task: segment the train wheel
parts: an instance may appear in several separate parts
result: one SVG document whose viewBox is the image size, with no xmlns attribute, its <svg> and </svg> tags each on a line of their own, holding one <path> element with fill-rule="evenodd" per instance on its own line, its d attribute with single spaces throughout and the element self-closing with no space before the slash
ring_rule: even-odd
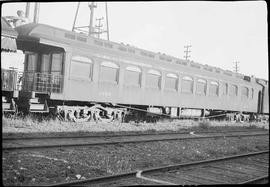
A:
<svg viewBox="0 0 270 187">
<path fill-rule="evenodd" d="M 86 113 L 88 114 L 84 113 L 81 115 L 80 114 L 77 110 L 73 111 L 75 110 L 72 110 L 68 112 L 68 118 L 70 121 L 79 122 L 86 122 L 90 120 L 91 118 L 91 112 Z"/>
</svg>

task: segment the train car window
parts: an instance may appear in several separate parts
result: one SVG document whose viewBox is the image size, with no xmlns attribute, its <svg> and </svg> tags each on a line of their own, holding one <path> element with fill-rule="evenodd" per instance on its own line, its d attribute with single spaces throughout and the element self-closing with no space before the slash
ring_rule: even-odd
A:
<svg viewBox="0 0 270 187">
<path fill-rule="evenodd" d="M 200 79 L 197 80 L 196 89 L 196 94 L 201 95 L 206 95 L 206 89 L 207 83 L 206 85 L 206 80 Z"/>
<path fill-rule="evenodd" d="M 251 92 L 251 97 L 253 100 L 254 96 L 254 89 L 252 87 Z"/>
<path fill-rule="evenodd" d="M 52 62 L 51 73 L 54 74 L 61 75 L 62 73 L 63 56 L 63 53 L 53 53 L 52 56 Z"/>
<path fill-rule="evenodd" d="M 117 64 L 110 62 L 103 62 L 101 63 L 100 72 L 100 80 L 102 81 L 118 83 L 119 67 Z"/>
<path fill-rule="evenodd" d="M 37 64 L 38 54 L 34 53 L 28 53 L 26 59 L 27 57 L 27 64 L 26 69 L 27 67 L 26 71 L 31 72 L 36 72 L 37 70 Z"/>
<path fill-rule="evenodd" d="M 146 81 L 146 87 L 155 88 L 160 88 L 160 85 L 161 73 L 155 70 L 150 70 L 147 72 Z"/>
<path fill-rule="evenodd" d="M 223 91 L 222 93 L 223 95 L 227 95 L 228 93 L 228 83 L 224 83 L 222 87 Z"/>
<path fill-rule="evenodd" d="M 137 67 L 133 66 L 129 66 L 126 68 L 125 75 L 125 81 L 124 81 L 126 85 L 133 85 L 138 86 L 140 85 L 141 75 L 141 69 Z"/>
<path fill-rule="evenodd" d="M 186 76 L 182 78 L 181 85 L 181 92 L 186 93 L 193 93 L 193 84 L 194 82 L 192 78 L 187 76 Z"/>
<path fill-rule="evenodd" d="M 71 73 L 70 71 L 71 76 L 76 77 L 84 78 L 88 79 L 92 79 L 92 75 L 93 63 L 91 59 L 84 57 L 78 56 L 74 56 L 73 58 L 72 56 L 71 67 Z"/>
<path fill-rule="evenodd" d="M 211 81 L 209 87 L 209 95 L 214 96 L 218 96 L 219 88 L 219 83 L 215 81 Z"/>
<path fill-rule="evenodd" d="M 241 94 L 242 98 L 248 98 L 248 93 L 249 89 L 246 87 L 242 87 L 241 90 Z"/>
<path fill-rule="evenodd" d="M 177 88 L 177 81 L 178 77 L 177 75 L 172 73 L 168 73 L 166 76 L 165 81 L 165 89 L 176 90 Z"/>
<path fill-rule="evenodd" d="M 41 65 L 40 69 L 41 67 L 40 72 L 43 73 L 49 73 L 50 71 L 50 63 L 51 65 L 50 61 L 51 55 L 49 54 L 42 54 L 41 57 Z"/>
<path fill-rule="evenodd" d="M 236 85 L 231 85 L 229 91 L 229 95 L 232 96 L 237 96 L 238 88 Z"/>
</svg>

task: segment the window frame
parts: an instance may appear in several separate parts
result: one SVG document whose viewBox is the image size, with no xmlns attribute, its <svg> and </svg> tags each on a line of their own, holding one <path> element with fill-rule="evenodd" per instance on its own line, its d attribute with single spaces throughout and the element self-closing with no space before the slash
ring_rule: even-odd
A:
<svg viewBox="0 0 270 187">
<path fill-rule="evenodd" d="M 205 97 L 207 90 L 207 80 L 200 78 L 198 78 L 196 82 L 196 89 L 195 94 L 198 95 L 204 95 Z M 204 83 L 204 88 L 203 92 L 197 92 L 198 88 L 197 90 L 198 86 L 197 88 L 198 84 L 199 83 Z"/>
<path fill-rule="evenodd" d="M 54 74 L 57 75 L 57 72 L 61 72 L 60 73 L 60 75 L 63 75 L 64 73 L 64 66 L 65 54 L 61 52 L 62 53 L 52 53 L 54 52 L 50 53 L 50 74 Z M 56 72 L 54 71 L 52 71 L 53 65 L 53 55 L 55 54 L 61 54 L 61 63 L 60 61 L 61 65 L 61 71 L 56 71 Z"/>
<path fill-rule="evenodd" d="M 234 84 L 230 84 L 229 91 L 229 96 L 236 97 L 238 96 L 238 85 Z M 237 88 L 235 90 L 235 94 L 233 95 L 231 95 L 231 91 L 232 87 L 233 87 Z"/>
<path fill-rule="evenodd" d="M 103 61 L 100 63 L 99 70 L 99 82 L 104 83 L 119 84 L 119 79 L 120 69 L 120 65 L 114 62 L 110 61 Z M 110 80 L 107 80 L 101 79 L 101 75 L 102 67 L 104 67 L 114 69 L 116 70 L 116 76 L 114 81 Z"/>
<path fill-rule="evenodd" d="M 246 99 L 250 98 L 249 97 L 249 89 L 250 91 L 249 87 L 245 86 L 241 86 L 241 98 Z M 247 89 L 246 92 L 247 90 L 247 95 L 243 94 L 243 89 Z"/>
<path fill-rule="evenodd" d="M 251 99 L 253 100 L 254 99 L 255 89 L 253 88 L 251 88 Z"/>
<path fill-rule="evenodd" d="M 173 91 L 177 91 L 178 87 L 178 75 L 174 73 L 167 73 L 165 77 L 164 85 L 164 89 L 166 90 Z M 174 88 L 168 87 L 166 87 L 167 83 L 166 85 L 167 79 L 167 78 L 172 79 L 176 80 L 175 81 L 175 83 Z"/>
<path fill-rule="evenodd" d="M 70 70 L 69 75 L 71 79 L 75 80 L 79 80 L 92 81 L 93 79 L 93 73 L 94 61 L 90 58 L 85 56 L 79 55 L 74 55 L 73 57 L 72 55 L 70 66 Z M 88 77 L 76 76 L 77 74 L 78 76 L 78 73 L 74 75 L 73 73 L 72 75 L 72 62 L 74 62 L 84 64 L 89 64 L 91 69 L 90 68 L 89 75 Z"/>
<path fill-rule="evenodd" d="M 130 66 L 132 65 L 128 66 L 125 68 L 124 79 L 124 85 L 127 86 L 141 87 L 142 70 L 142 69 L 136 66 Z M 126 81 L 127 72 L 135 72 L 139 74 L 139 76 L 138 83 L 136 84 L 129 82 Z"/>
<path fill-rule="evenodd" d="M 162 75 L 160 71 L 152 69 L 151 69 L 147 71 L 145 79 L 145 86 L 146 88 L 155 89 L 161 89 L 161 79 Z M 158 83 L 157 87 L 150 86 L 147 84 L 148 82 L 147 83 L 148 79 L 148 75 L 153 75 L 158 76 Z"/>
<path fill-rule="evenodd" d="M 208 95 L 211 96 L 219 96 L 220 91 L 219 86 L 220 85 L 218 81 L 212 80 L 209 82 L 209 91 Z M 214 95 L 211 91 L 211 86 L 212 86 L 215 85 L 216 87 L 216 92 Z"/>
<path fill-rule="evenodd" d="M 229 84 L 227 82 L 223 82 L 222 87 L 222 94 L 223 96 L 227 96 L 229 93 Z M 225 93 L 224 95 L 224 91 L 225 89 Z"/>
<path fill-rule="evenodd" d="M 26 72 L 31 72 L 35 72 L 35 73 L 39 71 L 39 64 L 38 66 L 39 56 L 40 56 L 38 52 L 34 52 L 29 51 L 25 52 L 25 58 L 26 64 L 24 70 Z M 30 65 L 29 67 L 29 55 L 33 55 L 35 56 L 35 60 L 34 65 L 35 63 L 35 67 L 34 71 L 31 67 L 31 71 L 29 69 Z"/>
<path fill-rule="evenodd" d="M 40 54 L 40 65 L 39 72 L 43 73 L 47 73 L 51 74 L 51 70 L 52 66 L 51 68 L 52 64 L 52 54 L 50 53 L 47 54 L 43 53 L 44 54 Z M 43 59 L 43 55 L 48 55 L 49 56 L 49 60 L 48 71 L 44 72 L 46 71 L 42 71 L 42 68 L 45 67 L 43 61 L 44 63 Z"/>
<path fill-rule="evenodd" d="M 188 75 L 186 75 L 182 77 L 181 80 L 181 93 L 192 94 L 194 93 L 194 78 Z M 191 87 L 191 92 L 189 91 L 183 90 L 183 81 L 188 81 L 192 82 Z"/>
</svg>

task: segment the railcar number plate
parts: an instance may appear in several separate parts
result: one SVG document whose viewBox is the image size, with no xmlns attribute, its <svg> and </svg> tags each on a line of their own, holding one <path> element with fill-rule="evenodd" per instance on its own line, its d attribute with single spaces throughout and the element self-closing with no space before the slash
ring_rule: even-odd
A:
<svg viewBox="0 0 270 187">
<path fill-rule="evenodd" d="M 99 92 L 99 95 L 105 97 L 111 97 L 111 93 L 109 92 Z"/>
</svg>

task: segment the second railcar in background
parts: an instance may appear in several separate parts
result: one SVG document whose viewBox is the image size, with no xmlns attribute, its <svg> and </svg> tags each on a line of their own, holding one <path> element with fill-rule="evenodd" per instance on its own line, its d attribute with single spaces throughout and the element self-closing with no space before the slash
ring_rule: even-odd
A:
<svg viewBox="0 0 270 187">
<path fill-rule="evenodd" d="M 2 104 L 2 112 L 11 112 L 13 113 L 17 111 L 16 100 L 17 102 L 19 91 L 19 86 L 18 82 L 20 78 L 20 74 L 18 72 L 20 68 L 19 69 L 18 63 L 21 63 L 21 67 L 24 63 L 22 62 L 13 63 L 16 62 L 18 58 L 17 57 L 21 55 L 22 57 L 23 55 L 22 53 L 18 54 L 17 50 L 16 39 L 18 34 L 4 18 L 1 18 L 1 82 Z"/>
</svg>

